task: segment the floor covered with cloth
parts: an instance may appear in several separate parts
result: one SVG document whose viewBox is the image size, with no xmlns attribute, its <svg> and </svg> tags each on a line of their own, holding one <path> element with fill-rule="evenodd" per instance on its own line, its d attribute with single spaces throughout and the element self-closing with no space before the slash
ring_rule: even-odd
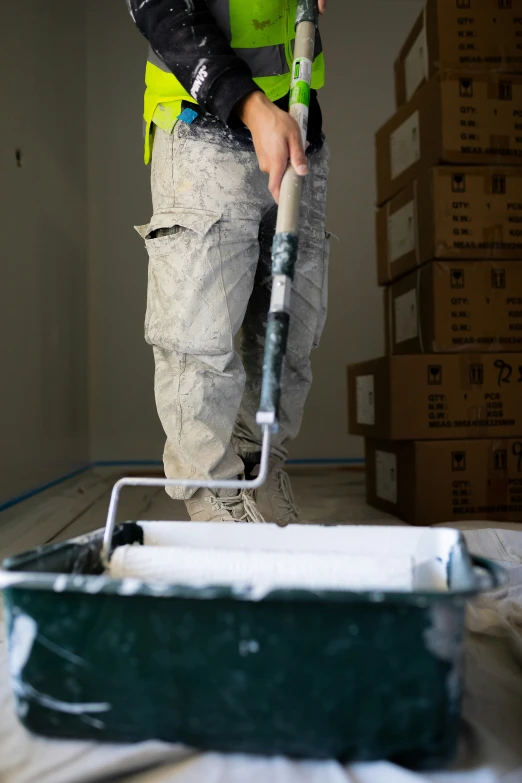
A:
<svg viewBox="0 0 522 783">
<path fill-rule="evenodd" d="M 452 526 L 464 530 L 471 551 L 501 562 L 509 571 L 509 582 L 504 589 L 479 599 L 469 607 L 467 620 L 466 683 L 459 757 L 450 771 L 420 775 L 387 763 L 357 764 L 345 768 L 335 762 L 321 763 L 203 753 L 157 743 L 123 746 L 50 741 L 29 735 L 18 723 L 12 706 L 3 623 L 0 627 L 0 782 L 5 783 L 83 783 L 114 780 L 136 783 L 263 783 L 274 780 L 280 783 L 458 783 L 522 783 L 522 525 L 471 521 Z M 97 468 L 0 513 L 0 559 L 49 542 L 69 539 L 104 526 L 111 487 L 122 471 Z M 292 484 L 304 521 L 323 524 L 399 525 L 403 523 L 369 508 L 364 501 L 364 474 L 342 468 L 315 469 L 291 468 Z M 118 521 L 134 519 L 150 520 L 187 519 L 184 504 L 170 500 L 162 490 L 133 488 L 123 492 Z M 136 468 L 131 469 L 135 475 L 143 473 Z"/>
</svg>

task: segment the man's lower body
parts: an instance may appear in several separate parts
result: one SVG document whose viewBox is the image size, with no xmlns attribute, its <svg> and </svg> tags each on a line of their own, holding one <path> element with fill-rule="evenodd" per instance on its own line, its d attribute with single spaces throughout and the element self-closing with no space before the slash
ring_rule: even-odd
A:
<svg viewBox="0 0 522 783">
<path fill-rule="evenodd" d="M 271 468 L 268 484 L 255 494 L 258 510 L 244 498 L 205 490 L 205 480 L 227 480 L 243 474 L 254 475 L 261 448 L 261 432 L 255 421 L 260 394 L 266 323 L 271 291 L 271 249 L 277 211 L 268 189 L 268 178 L 259 169 L 253 145 L 246 133 L 231 131 L 218 122 L 204 117 L 189 125 L 179 121 L 170 135 L 156 128 L 152 164 L 153 219 L 142 230 L 149 256 L 146 339 L 153 347 L 155 362 L 155 393 L 158 412 L 167 437 L 164 455 L 165 474 L 168 478 L 201 479 L 202 490 L 168 489 L 171 498 L 185 499 L 192 519 L 235 519 L 276 521 L 283 525 L 298 518 L 286 474 L 282 473 L 288 442 L 298 435 L 312 378 L 309 355 L 319 342 L 326 316 L 327 296 L 328 248 L 325 225 L 328 154 L 326 145 L 309 155 L 309 173 L 304 182 L 301 215 L 299 253 L 291 300 L 291 323 L 283 375 L 279 432 L 272 437 Z M 240 353 L 235 352 L 234 340 L 241 328 Z"/>
</svg>

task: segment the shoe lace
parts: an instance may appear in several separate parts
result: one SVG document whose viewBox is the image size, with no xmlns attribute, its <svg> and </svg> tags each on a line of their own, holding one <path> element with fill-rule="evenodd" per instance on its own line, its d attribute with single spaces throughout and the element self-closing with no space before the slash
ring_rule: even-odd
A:
<svg viewBox="0 0 522 783">
<path fill-rule="evenodd" d="M 217 509 L 228 511 L 235 519 L 233 512 L 241 502 L 244 508 L 244 514 L 235 521 L 241 522 L 256 523 L 263 523 L 266 521 L 260 513 L 254 500 L 248 492 L 244 491 L 239 495 L 232 497 L 214 497 L 210 500 Z"/>
<path fill-rule="evenodd" d="M 277 473 L 277 477 L 281 498 L 284 502 L 284 506 L 279 504 L 279 508 L 281 508 L 289 514 L 299 517 L 300 511 L 295 501 L 293 494 L 289 477 L 285 471 L 279 470 Z"/>
<path fill-rule="evenodd" d="M 245 510 L 245 515 L 240 520 L 252 523 L 265 523 L 265 518 L 261 515 L 253 498 L 247 491 L 243 491 L 242 496 L 243 503 Z"/>
</svg>

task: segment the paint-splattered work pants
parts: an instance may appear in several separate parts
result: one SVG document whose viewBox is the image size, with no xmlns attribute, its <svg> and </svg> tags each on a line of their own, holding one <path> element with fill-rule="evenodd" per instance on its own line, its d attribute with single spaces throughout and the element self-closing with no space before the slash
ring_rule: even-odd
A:
<svg viewBox="0 0 522 783">
<path fill-rule="evenodd" d="M 252 142 L 245 133 L 230 131 L 216 121 L 200 117 L 192 126 L 179 121 L 170 135 L 156 128 L 152 164 L 153 217 L 149 225 L 140 229 L 149 254 L 148 293 L 145 331 L 147 342 L 153 346 L 155 361 L 155 391 L 158 412 L 167 437 L 164 458 L 166 477 L 206 479 L 229 479 L 243 473 L 243 459 L 260 452 L 260 431 L 255 421 L 259 401 L 266 320 L 270 300 L 271 248 L 277 210 L 268 189 L 268 177 L 260 171 Z M 298 434 L 311 381 L 310 353 L 319 342 L 326 315 L 328 251 L 325 224 L 328 153 L 326 146 L 309 156 L 309 173 L 304 185 L 299 255 L 292 297 L 289 341 L 284 369 L 279 432 L 273 439 L 273 453 L 286 459 L 286 443 Z M 168 490 L 173 498 L 189 498 L 193 490 Z M 235 351 L 234 339 L 241 328 L 240 355 Z"/>
</svg>

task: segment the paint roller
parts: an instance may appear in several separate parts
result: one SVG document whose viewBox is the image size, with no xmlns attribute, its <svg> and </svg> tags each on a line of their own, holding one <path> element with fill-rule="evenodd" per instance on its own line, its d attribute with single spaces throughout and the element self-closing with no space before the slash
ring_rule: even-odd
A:
<svg viewBox="0 0 522 783">
<path fill-rule="evenodd" d="M 161 579 L 179 582 L 180 578 L 202 580 L 207 584 L 230 584 L 232 566 L 236 580 L 273 581 L 282 586 L 296 585 L 312 573 L 317 585 L 322 587 L 339 586 L 347 573 L 357 574 L 361 581 L 366 573 L 369 580 L 375 569 L 368 571 L 369 561 L 354 563 L 353 558 L 343 563 L 333 555 L 329 557 L 276 552 L 221 551 L 188 551 L 182 547 L 150 548 L 146 546 L 117 548 L 111 560 L 113 534 L 120 493 L 125 486 L 140 486 L 200 488 L 200 480 L 122 478 L 113 487 L 106 524 L 101 556 L 103 564 L 113 576 Z M 271 433 L 277 431 L 283 361 L 286 351 L 290 317 L 290 297 L 298 251 L 300 210 L 303 180 L 289 163 L 282 181 L 276 228 L 272 251 L 272 292 L 267 324 L 260 405 L 256 420 L 262 431 L 261 465 L 258 477 L 251 481 L 205 481 L 208 489 L 256 489 L 264 484 L 267 478 Z M 289 112 L 299 125 L 304 146 L 306 142 L 315 39 L 318 17 L 317 0 L 297 0 L 296 33 L 289 100 Z M 408 572 L 401 566 L 399 582 L 408 581 Z M 411 567 L 409 567 L 409 581 L 411 585 Z M 373 579 L 373 588 L 380 581 Z M 337 567 L 331 570 L 334 559 Z"/>
<path fill-rule="evenodd" d="M 263 595 L 275 589 L 346 590 L 412 591 L 414 568 L 411 556 L 377 557 L 325 552 L 318 553 L 298 551 L 243 549 L 223 549 L 183 546 L 125 545 L 116 548 L 109 563 L 109 575 L 116 579 L 134 578 L 147 582 L 174 583 L 196 587 L 221 586 L 242 589 L 248 587 L 256 594 Z"/>
</svg>

